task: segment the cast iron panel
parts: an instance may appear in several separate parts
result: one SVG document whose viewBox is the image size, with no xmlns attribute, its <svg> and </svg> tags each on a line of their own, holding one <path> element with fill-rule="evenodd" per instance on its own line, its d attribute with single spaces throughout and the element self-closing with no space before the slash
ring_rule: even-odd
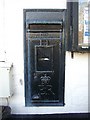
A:
<svg viewBox="0 0 90 120">
<path fill-rule="evenodd" d="M 38 10 L 34 9 L 36 10 L 25 10 L 24 19 L 25 17 L 24 24 L 24 28 L 25 26 L 24 33 L 24 68 L 25 88 L 25 106 L 54 106 L 58 105 L 60 106 L 64 106 L 64 89 L 65 69 L 65 10 L 61 9 L 62 10 Z"/>
<path fill-rule="evenodd" d="M 31 46 L 30 48 L 32 58 L 31 56 L 30 58 L 31 64 L 31 68 L 33 68 L 31 72 L 31 92 L 32 92 L 31 96 L 32 102 L 39 102 L 44 101 L 49 102 L 49 100 L 54 101 L 54 100 L 58 100 L 59 98 L 58 94 L 59 88 L 59 40 L 48 40 L 48 45 L 38 45 L 42 41 L 36 40 L 32 40 L 30 46 Z"/>
<path fill-rule="evenodd" d="M 35 58 L 36 67 L 35 65 L 36 71 L 52 71 L 53 69 L 53 46 L 47 46 L 43 45 L 45 46 L 35 46 L 35 54 L 36 60 Z"/>
</svg>

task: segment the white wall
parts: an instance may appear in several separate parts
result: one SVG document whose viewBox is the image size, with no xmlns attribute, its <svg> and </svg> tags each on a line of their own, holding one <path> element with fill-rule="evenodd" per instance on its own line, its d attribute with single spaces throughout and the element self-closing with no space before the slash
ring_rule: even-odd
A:
<svg viewBox="0 0 90 120">
<path fill-rule="evenodd" d="M 2 33 L 0 41 L 1 45 L 0 45 L 2 50 L 5 51 L 6 51 L 7 59 L 9 62 L 13 62 L 14 68 L 14 85 L 13 90 L 14 88 L 14 94 L 9 100 L 9 104 L 12 110 L 12 114 L 13 113 L 19 114 L 17 113 L 32 114 L 56 113 L 81 112 L 88 112 L 88 54 L 86 53 L 75 53 L 74 58 L 75 59 L 71 59 L 71 56 L 69 52 L 66 53 L 66 57 L 65 84 L 65 104 L 67 104 L 63 107 L 48 107 L 48 110 L 47 107 L 25 107 L 24 90 L 24 74 L 23 47 L 23 9 L 30 8 L 42 8 L 40 9 L 47 8 L 66 8 L 66 0 L 52 0 L 54 1 L 48 0 L 37 0 L 39 1 L 31 0 L 1 0 L 1 7 L 2 11 L 0 12 L 1 20 L 0 25 L 1 27 L 0 32 Z M 4 14 L 1 16 L 2 12 Z M 3 39 L 3 43 L 2 41 Z M 22 85 L 21 83 L 22 81 Z"/>
</svg>

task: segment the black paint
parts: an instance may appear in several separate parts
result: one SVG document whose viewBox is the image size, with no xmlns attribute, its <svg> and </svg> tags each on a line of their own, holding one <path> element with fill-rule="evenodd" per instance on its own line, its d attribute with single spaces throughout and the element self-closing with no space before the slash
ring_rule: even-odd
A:
<svg viewBox="0 0 90 120">
<path fill-rule="evenodd" d="M 24 59 L 24 68 L 25 88 L 25 105 L 28 106 L 51 106 L 56 106 L 58 105 L 63 106 L 64 104 L 64 89 L 65 69 L 65 10 L 24 10 Z M 39 12 L 38 15 L 40 16 L 36 16 L 37 14 L 37 12 Z M 45 15 L 43 14 L 47 15 L 43 18 L 41 18 Z"/>
</svg>

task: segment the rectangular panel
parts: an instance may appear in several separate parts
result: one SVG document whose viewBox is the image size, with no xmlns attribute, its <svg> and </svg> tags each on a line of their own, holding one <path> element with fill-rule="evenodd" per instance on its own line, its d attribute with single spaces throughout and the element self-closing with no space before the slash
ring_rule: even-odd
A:
<svg viewBox="0 0 90 120">
<path fill-rule="evenodd" d="M 65 23 L 64 19 L 65 11 L 66 10 L 60 9 L 62 10 L 53 10 L 55 9 L 49 10 L 38 10 L 34 9 L 36 10 L 30 9 L 32 10 L 26 10 L 25 13 L 25 25 L 24 23 L 25 29 L 25 40 L 24 44 L 25 50 L 25 73 L 24 71 L 25 79 L 25 105 L 28 106 L 43 106 L 60 105 L 64 105 L 64 80 L 64 61 L 65 63 L 64 54 L 64 32 L 63 23 Z"/>
<path fill-rule="evenodd" d="M 35 63 L 36 67 L 35 65 L 36 71 L 53 71 L 53 46 L 35 46 L 35 52 L 36 62 L 35 60 L 36 65 Z"/>
<path fill-rule="evenodd" d="M 46 102 L 44 103 L 50 102 L 54 102 L 58 101 L 59 103 L 59 40 L 48 40 L 48 42 L 46 41 L 32 40 L 31 44 L 31 48 L 32 54 L 31 60 L 33 64 L 31 64 L 31 68 L 33 68 L 31 72 L 31 93 L 32 103 L 41 102 Z M 41 43 L 40 42 L 44 45 L 37 45 Z M 46 44 L 48 43 L 49 45 Z M 35 64 L 35 68 L 34 66 Z"/>
<path fill-rule="evenodd" d="M 88 48 L 90 45 L 90 27 L 89 29 L 90 23 L 90 12 L 89 14 L 90 10 L 90 1 L 89 0 L 85 0 L 83 1 L 79 0 L 79 10 L 78 11 L 79 15 L 78 22 L 79 20 L 78 25 L 78 29 L 79 27 L 78 34 L 78 45 L 82 47 L 83 49 L 83 47 Z"/>
</svg>

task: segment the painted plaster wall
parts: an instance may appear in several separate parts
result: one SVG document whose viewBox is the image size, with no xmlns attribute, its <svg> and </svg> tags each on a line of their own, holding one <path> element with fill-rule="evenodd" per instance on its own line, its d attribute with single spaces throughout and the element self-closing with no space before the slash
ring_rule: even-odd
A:
<svg viewBox="0 0 90 120">
<path fill-rule="evenodd" d="M 1 31 L 0 40 L 0 48 L 3 52 L 2 53 L 3 55 L 5 50 L 6 52 L 6 58 L 9 62 L 13 63 L 13 79 L 14 77 L 13 87 L 14 93 L 12 97 L 10 98 L 9 99 L 9 104 L 12 110 L 12 113 L 16 114 L 20 113 L 21 114 L 33 114 L 60 113 L 70 113 L 74 112 L 78 113 L 83 112 L 88 112 L 88 53 L 75 53 L 74 55 L 74 59 L 71 59 L 71 55 L 70 52 L 66 52 L 66 56 L 65 75 L 65 106 L 63 107 L 45 107 L 47 106 L 41 107 L 25 107 L 24 88 L 24 61 L 23 42 L 23 9 L 38 8 L 44 9 L 45 8 L 66 8 L 66 0 L 61 1 L 59 0 L 56 1 L 54 0 L 51 5 L 51 1 L 45 0 L 43 2 L 40 0 L 37 1 L 37 2 L 34 0 L 7 0 L 1 0 L 1 8 L 0 17 L 2 18 L 0 22 L 0 33 Z M 7 101 L 6 101 L 3 100 L 3 103 L 5 106 Z"/>
</svg>

